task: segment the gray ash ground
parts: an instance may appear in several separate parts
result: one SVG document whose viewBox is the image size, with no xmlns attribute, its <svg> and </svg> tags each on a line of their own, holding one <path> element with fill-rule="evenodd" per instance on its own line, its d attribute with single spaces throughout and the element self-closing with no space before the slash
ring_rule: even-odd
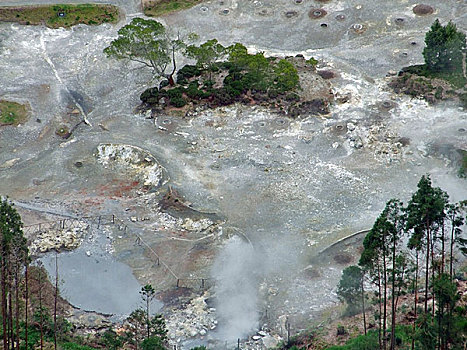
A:
<svg viewBox="0 0 467 350">
<path fill-rule="evenodd" d="M 26 222 L 31 223 L 58 217 L 57 212 L 75 216 L 113 214 L 125 220 L 131 234 L 139 233 L 179 277 L 214 278 L 252 285 L 244 298 L 257 301 L 250 306 L 252 327 L 227 335 L 222 332 L 223 319 L 229 319 L 229 293 L 202 312 L 214 313 L 219 322 L 215 330 L 229 338 L 249 335 L 266 323 L 273 334 L 280 333 L 286 316 L 291 320 L 293 332 L 303 327 L 302 320 L 318 320 L 327 307 L 336 304 L 334 290 L 344 264 L 336 261 L 331 253 L 324 259 L 316 259 L 318 252 L 340 238 L 370 226 L 387 200 L 396 196 L 406 201 L 415 188 L 421 175 L 429 173 L 435 184 L 448 191 L 453 202 L 467 197 L 467 182 L 457 177 L 458 149 L 466 149 L 466 111 L 451 103 L 431 106 L 422 101 L 394 94 L 387 86 L 387 72 L 421 62 L 424 34 L 435 19 L 452 20 L 464 31 L 467 25 L 467 4 L 457 1 L 425 2 L 435 8 L 434 14 L 422 16 L 413 13 L 414 1 L 332 1 L 325 3 L 310 1 L 245 1 L 223 0 L 206 2 L 189 10 L 161 19 L 176 30 L 197 32 L 203 40 L 215 37 L 223 44 L 239 42 L 272 55 L 293 55 L 300 53 L 320 59 L 318 70 L 332 70 L 337 75 L 329 80 L 337 100 L 329 116 L 291 119 L 257 107 L 234 106 L 199 112 L 190 119 L 159 115 L 154 122 L 135 112 L 140 94 L 150 83 L 150 72 L 133 65 L 107 59 L 102 52 L 123 24 L 92 27 L 79 25 L 68 31 L 1 23 L 0 88 L 2 98 L 31 104 L 32 116 L 23 126 L 0 128 L 0 192 L 36 211 L 23 210 Z M 145 189 L 133 172 L 102 167 L 93 155 L 100 143 L 127 144 L 145 149 L 166 169 L 169 182 L 160 188 Z M 175 281 L 154 265 L 154 257 L 147 248 L 136 246 L 134 237 L 117 234 L 113 235 L 111 257 L 129 265 L 140 284 L 151 283 L 162 291 L 172 290 Z M 169 186 L 175 187 L 196 212 L 217 214 L 221 221 L 210 231 L 200 231 L 160 212 L 158 202 Z M 214 261 L 228 261 L 228 266 L 236 266 L 236 261 L 224 260 L 228 237 L 237 235 L 254 248 L 254 258 L 244 257 L 248 262 L 229 272 L 222 263 L 213 270 Z M 61 126 L 74 127 L 84 116 L 72 112 L 78 107 L 82 107 L 91 125 L 80 124 L 67 141 L 54 133 Z M 126 23 L 139 11 L 137 4 L 125 2 Z M 321 7 L 328 13 L 320 19 L 309 19 L 308 10 Z M 205 335 L 198 329 L 196 339 L 214 337 L 210 315 Z M 251 348 L 264 346 L 259 338 L 251 341 Z M 353 263 L 356 253 L 350 250 L 349 255 Z M 212 288 L 212 300 L 219 289 Z M 293 16 L 283 15 L 293 10 Z"/>
</svg>

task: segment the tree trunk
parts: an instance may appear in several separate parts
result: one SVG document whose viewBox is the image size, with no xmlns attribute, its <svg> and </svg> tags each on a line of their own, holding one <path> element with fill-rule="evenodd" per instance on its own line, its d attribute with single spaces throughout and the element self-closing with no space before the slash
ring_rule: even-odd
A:
<svg viewBox="0 0 467 350">
<path fill-rule="evenodd" d="M 146 306 L 147 310 L 146 311 L 146 315 L 147 333 L 147 340 L 150 336 L 150 314 L 149 305 L 150 301 L 148 295 L 146 301 Z"/>
<path fill-rule="evenodd" d="M 426 268 L 425 277 L 425 291 L 424 310 L 425 314 L 427 313 L 428 309 L 428 296 L 429 276 L 429 270 L 430 250 L 430 231 L 427 227 L 426 238 L 426 259 L 425 270 Z"/>
<path fill-rule="evenodd" d="M 175 51 L 175 47 L 173 45 L 172 50 L 172 61 L 173 67 L 172 71 L 168 76 L 168 81 L 170 86 L 174 86 L 175 84 L 174 78 L 173 77 L 175 73 L 176 69 Z"/>
<path fill-rule="evenodd" d="M 18 265 L 15 269 L 15 311 L 16 325 L 15 323 L 16 329 L 16 337 L 15 335 L 16 341 L 16 350 L 20 350 L 20 343 L 19 328 L 19 324 L 20 310 L 19 306 L 20 302 L 19 293 L 19 267 Z"/>
<path fill-rule="evenodd" d="M 391 315 L 391 341 L 390 346 L 391 350 L 395 350 L 395 333 L 396 315 L 395 294 L 395 279 L 396 275 L 395 271 L 396 265 L 396 237 L 393 237 L 392 256 L 392 299 L 391 308 L 392 306 Z"/>
<path fill-rule="evenodd" d="M 451 230 L 450 245 L 450 265 L 449 274 L 451 278 L 451 282 L 452 281 L 453 275 L 453 253 L 455 236 L 455 232 L 454 217 L 453 217 Z"/>
<path fill-rule="evenodd" d="M 364 284 L 363 277 L 362 275 L 361 284 L 362 304 L 363 323 L 364 327 L 364 333 L 366 336 L 367 332 L 366 322 L 365 305 L 365 301 Z"/>
<path fill-rule="evenodd" d="M 11 288 L 8 289 L 10 289 L 8 295 L 8 309 L 9 309 L 8 313 L 9 333 L 9 341 L 11 349 L 12 350 L 14 350 L 14 338 L 13 319 L 13 308 L 12 297 Z"/>
<path fill-rule="evenodd" d="M 434 238 L 435 238 L 433 233 L 432 232 L 431 247 L 431 272 L 432 278 L 431 280 L 433 284 L 435 280 L 435 268 L 436 266 L 434 258 L 434 248 L 435 242 Z M 432 296 L 432 320 L 434 320 L 435 316 L 435 296 L 433 291 Z"/>
<path fill-rule="evenodd" d="M 441 238 L 442 242 L 442 254 L 441 269 L 441 273 L 444 273 L 445 267 L 445 224 L 443 219 L 442 230 L 442 234 Z"/>
<path fill-rule="evenodd" d="M 54 326 L 54 350 L 57 350 L 57 309 L 58 289 L 58 259 L 57 252 L 55 252 L 55 284 L 54 305 L 54 320 L 53 318 Z"/>
<path fill-rule="evenodd" d="M 29 294 L 29 290 L 28 269 L 29 265 L 27 261 L 26 263 L 25 270 L 25 344 L 26 350 L 28 350 L 28 308 Z"/>
<path fill-rule="evenodd" d="M 387 275 L 386 260 L 385 247 L 384 245 L 383 252 L 383 280 L 384 286 L 383 307 L 383 349 L 386 350 L 387 346 Z M 384 244 L 386 243 L 385 241 Z"/>
<path fill-rule="evenodd" d="M 417 315 L 418 294 L 418 279 L 419 259 L 419 252 L 420 251 L 416 250 L 416 267 L 414 285 L 414 294 L 415 292 L 414 301 L 414 318 L 412 332 L 413 330 L 412 339 L 411 350 L 414 350 L 415 346 L 415 330 Z"/>
<path fill-rule="evenodd" d="M 39 304 L 40 320 L 40 349 L 43 350 L 43 315 L 42 296 L 42 286 L 43 288 L 42 281 L 42 271 L 40 268 L 38 271 L 38 277 L 39 281 L 38 286 L 39 286 L 38 293 Z"/>
<path fill-rule="evenodd" d="M 378 325 L 378 334 L 379 348 L 382 349 L 382 330 L 381 324 L 382 304 L 382 298 L 381 293 L 382 295 L 381 286 L 381 276 L 379 263 L 378 261 L 378 266 L 377 270 L 378 274 L 378 298 L 379 306 Z"/>
<path fill-rule="evenodd" d="M 3 342 L 3 349 L 8 349 L 8 340 L 7 317 L 7 298 L 6 293 L 7 295 L 6 282 L 6 258 L 4 249 L 2 249 L 2 255 L 1 260 L 2 264 L 1 269 L 1 289 L 2 319 Z"/>
</svg>

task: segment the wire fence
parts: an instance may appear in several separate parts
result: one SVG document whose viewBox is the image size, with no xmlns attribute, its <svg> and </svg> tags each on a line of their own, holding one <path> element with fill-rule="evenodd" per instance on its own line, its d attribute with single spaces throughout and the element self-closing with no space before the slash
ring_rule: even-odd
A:
<svg viewBox="0 0 467 350">
<path fill-rule="evenodd" d="M 173 281 L 174 288 L 188 288 L 198 290 L 205 290 L 211 288 L 214 284 L 213 278 L 192 278 L 194 277 L 185 278 L 178 275 L 143 238 L 140 234 L 131 231 L 125 221 L 113 214 L 107 215 L 89 216 L 77 218 L 69 218 L 52 221 L 43 222 L 31 225 L 23 226 L 23 233 L 32 241 L 42 234 L 51 231 L 63 231 L 75 229 L 84 229 L 89 232 L 92 228 L 100 229 L 105 226 L 114 225 L 126 234 L 131 234 L 135 236 L 134 244 L 144 246 L 150 252 L 149 257 L 152 261 L 154 267 L 164 267 Z"/>
</svg>

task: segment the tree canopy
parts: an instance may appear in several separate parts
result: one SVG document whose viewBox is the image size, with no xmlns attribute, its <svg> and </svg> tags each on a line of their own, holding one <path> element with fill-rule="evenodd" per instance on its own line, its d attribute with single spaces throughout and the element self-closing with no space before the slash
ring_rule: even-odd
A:
<svg viewBox="0 0 467 350">
<path fill-rule="evenodd" d="M 121 28 L 118 32 L 118 38 L 112 41 L 108 47 L 104 49 L 104 53 L 109 57 L 120 59 L 125 59 L 140 63 L 152 69 L 155 78 L 168 78 L 169 82 L 173 81 L 172 77 L 176 69 L 175 56 L 175 51 L 181 48 L 183 44 L 179 38 L 175 39 L 170 38 L 164 26 L 160 23 L 156 21 L 139 18 L 134 18 L 130 23 Z M 172 61 L 172 72 L 167 75 L 166 71 Z"/>
<path fill-rule="evenodd" d="M 426 46 L 423 51 L 423 54 L 427 68 L 432 72 L 449 71 L 462 71 L 462 61 L 465 60 L 465 53 L 467 52 L 466 35 L 457 29 L 456 25 L 451 22 L 444 26 L 441 25 L 437 18 L 431 27 L 431 29 L 426 33 L 425 40 Z"/>
<path fill-rule="evenodd" d="M 228 50 L 215 39 L 212 39 L 207 41 L 199 46 L 193 45 L 188 46 L 185 51 L 187 56 L 196 60 L 199 67 L 205 69 L 211 69 L 214 63 L 218 60 L 224 58 Z"/>
<path fill-rule="evenodd" d="M 430 175 L 424 175 L 420 180 L 414 193 L 406 206 L 399 200 L 393 199 L 388 202 L 363 241 L 363 249 L 359 262 L 362 272 L 355 266 L 351 266 L 344 270 L 337 291 L 339 298 L 346 301 L 348 306 L 358 303 L 359 280 L 361 275 L 374 285 L 367 291 L 374 295 L 375 306 L 374 315 L 377 327 L 378 345 L 373 344 L 371 348 L 388 349 L 394 350 L 398 348 L 397 327 L 399 314 L 403 312 L 412 323 L 412 327 L 405 327 L 405 337 L 412 343 L 411 349 L 431 349 L 436 350 L 455 349 L 463 347 L 467 338 L 466 325 L 467 307 L 458 305 L 459 298 L 455 279 L 456 275 L 453 266 L 456 256 L 467 253 L 467 240 L 462 237 L 466 211 L 466 202 L 450 203 L 448 194 L 439 187 L 433 187 Z M 399 298 L 406 293 L 414 293 L 412 308 L 408 313 L 398 309 Z M 423 298 L 419 298 L 419 286 L 424 283 Z M 408 308 L 408 303 L 402 307 Z"/>
</svg>

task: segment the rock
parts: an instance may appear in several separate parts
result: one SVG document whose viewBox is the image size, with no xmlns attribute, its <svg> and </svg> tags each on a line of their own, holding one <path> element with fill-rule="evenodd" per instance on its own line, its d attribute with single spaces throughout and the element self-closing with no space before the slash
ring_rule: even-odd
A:
<svg viewBox="0 0 467 350">
<path fill-rule="evenodd" d="M 253 335 L 255 336 L 252 336 L 252 338 L 254 341 L 258 341 L 262 339 L 262 337 L 257 335 Z"/>
<path fill-rule="evenodd" d="M 132 173 L 136 173 L 137 178 L 141 179 L 142 185 L 159 187 L 163 182 L 164 176 L 162 167 L 150 153 L 138 147 L 124 144 L 99 144 L 95 155 L 99 163 L 106 168 L 111 167 L 116 170 L 122 170 L 126 172 L 131 171 Z M 152 161 L 150 162 L 144 161 L 148 157 Z"/>
<path fill-rule="evenodd" d="M 90 257 L 91 256 L 91 252 L 90 251 L 86 251 L 86 256 Z"/>
<path fill-rule="evenodd" d="M 64 250 L 71 250 L 77 248 L 81 243 L 81 238 L 86 230 L 88 229 L 88 225 L 82 222 L 78 222 L 76 227 L 69 229 L 59 229 L 52 227 L 47 231 L 41 232 L 30 245 L 30 250 L 33 254 L 38 251 L 44 253 L 53 250 L 59 251 Z"/>
<path fill-rule="evenodd" d="M 210 227 L 213 223 L 212 221 L 206 218 L 205 218 L 198 220 L 193 220 L 190 218 L 186 218 L 181 226 L 184 229 L 188 231 L 199 232 L 201 232 L 205 230 Z"/>
<path fill-rule="evenodd" d="M 357 149 L 359 149 L 363 147 L 363 143 L 361 139 L 360 138 L 356 140 L 354 146 Z"/>
<path fill-rule="evenodd" d="M 268 349 L 272 348 L 276 348 L 280 340 L 280 337 L 279 339 L 274 337 L 270 335 L 266 335 L 266 336 L 262 338 L 262 340 L 264 347 Z"/>
<path fill-rule="evenodd" d="M 333 150 L 334 149 L 337 149 L 339 147 L 339 143 L 338 142 L 334 142 L 332 145 Z"/>
<path fill-rule="evenodd" d="M 264 331 L 258 331 L 258 335 L 259 335 L 263 337 L 267 336 L 268 334 Z"/>
<path fill-rule="evenodd" d="M 132 217 L 134 216 L 130 217 L 130 221 L 133 222 L 137 222 L 137 217 Z"/>
<path fill-rule="evenodd" d="M 14 164 L 20 160 L 20 158 L 15 158 L 11 159 L 7 161 L 5 161 L 1 166 L 0 164 L 0 168 L 9 168 L 13 166 Z"/>
<path fill-rule="evenodd" d="M 350 122 L 348 123 L 347 124 L 347 128 L 350 132 L 351 131 L 355 130 L 356 127 L 355 124 L 354 124 Z"/>
<path fill-rule="evenodd" d="M 352 96 L 351 92 L 346 92 L 348 93 L 342 94 L 338 93 L 336 96 L 336 102 L 340 104 L 348 103 L 351 99 Z"/>
<path fill-rule="evenodd" d="M 80 112 L 79 109 L 75 108 L 77 109 L 73 109 L 71 112 L 71 114 L 77 115 L 81 113 Z"/>
</svg>

